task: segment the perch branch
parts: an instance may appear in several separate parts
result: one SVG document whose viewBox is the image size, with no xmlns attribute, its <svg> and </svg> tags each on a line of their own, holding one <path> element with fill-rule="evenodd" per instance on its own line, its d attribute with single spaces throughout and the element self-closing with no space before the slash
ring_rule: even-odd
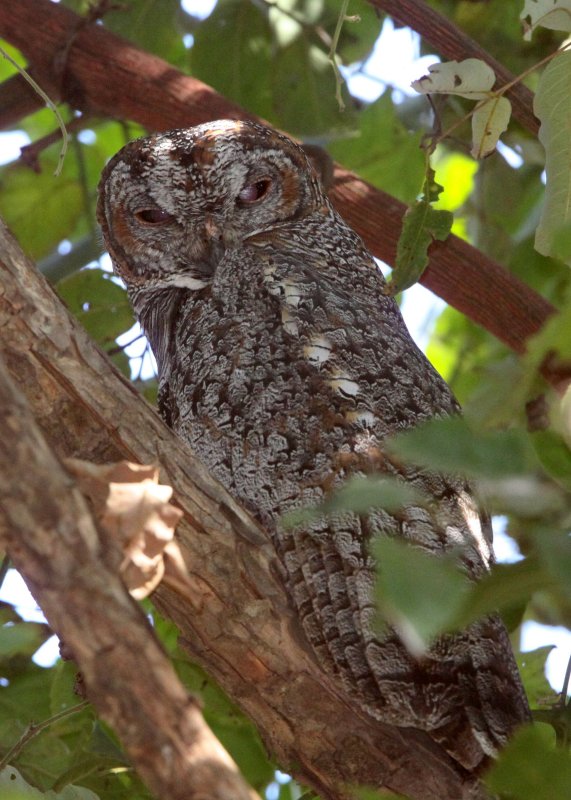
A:
<svg viewBox="0 0 571 800">
<path fill-rule="evenodd" d="M 197 700 L 188 695 L 155 637 L 141 609 L 130 598 L 116 571 L 109 566 L 107 554 L 83 497 L 47 444 L 22 393 L 16 388 L 0 358 L 0 425 L 4 434 L 0 454 L 0 538 L 17 569 L 21 572 L 54 630 L 62 637 L 82 672 L 89 699 L 119 735 L 134 766 L 156 796 L 168 800 L 208 797 L 214 800 L 255 800 L 260 797 L 244 782 L 235 764 L 204 722 Z"/>
</svg>

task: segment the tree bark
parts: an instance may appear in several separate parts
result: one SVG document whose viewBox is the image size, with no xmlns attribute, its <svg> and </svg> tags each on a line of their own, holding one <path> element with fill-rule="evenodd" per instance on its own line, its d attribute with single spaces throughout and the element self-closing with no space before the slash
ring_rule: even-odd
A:
<svg viewBox="0 0 571 800">
<path fill-rule="evenodd" d="M 81 670 L 89 700 L 120 737 L 133 765 L 155 795 L 163 800 L 261 800 L 240 775 L 238 768 L 207 726 L 196 699 L 187 694 L 140 608 L 132 601 L 112 564 L 111 549 L 97 530 L 84 497 L 47 444 L 24 397 L 16 388 L 0 357 L 0 427 L 3 441 L 0 450 L 0 539 L 15 566 L 21 572 L 52 627 L 64 641 Z"/>
<path fill-rule="evenodd" d="M 20 0 L 16 3 L 0 3 L 0 33 L 29 59 L 33 76 L 54 100 L 60 99 L 87 113 L 137 121 L 151 131 L 194 125 L 222 117 L 247 118 L 253 117 L 199 81 L 183 74 L 162 60 L 142 51 L 98 25 L 92 25 L 62 6 L 45 0 Z M 537 332 L 554 309 L 546 300 L 491 259 L 462 240 L 452 235 L 444 242 L 435 242 L 430 249 L 430 264 L 420 280 L 423 284 L 518 353 L 524 352 L 527 338 Z M 361 180 L 343 168 L 336 167 L 332 199 L 340 213 L 361 236 L 375 256 L 393 265 L 405 207 L 401 202 Z M 547 378 L 558 384 L 561 374 L 554 377 L 546 370 Z M 397 13 L 388 2 L 382 6 Z M 8 118 L 14 123 L 13 108 Z"/>
<path fill-rule="evenodd" d="M 261 529 L 206 472 L 129 383 L 115 369 L 66 310 L 2 224 L 0 228 L 0 352 L 17 387 L 26 398 L 34 418 L 57 458 L 73 456 L 100 463 L 125 459 L 161 466 L 162 482 L 172 485 L 184 516 L 178 537 L 194 586 L 194 604 L 162 586 L 153 597 L 163 613 L 179 625 L 183 645 L 193 659 L 202 665 L 253 720 L 280 766 L 331 800 L 347 797 L 347 785 L 361 784 L 386 788 L 418 800 L 455 800 L 480 797 L 475 778 L 463 772 L 423 732 L 384 725 L 350 709 L 334 684 L 319 669 L 298 630 L 276 572 L 272 547 Z M 75 571 L 74 592 L 91 591 L 85 571 Z M 16 561 L 35 589 L 33 568 L 22 551 Z M 60 591 L 56 581 L 42 588 L 55 599 Z M 42 487 L 38 487 L 36 503 L 52 502 Z M 81 606 L 87 619 L 98 610 L 96 605 Z M 80 557 L 72 548 L 64 558 Z"/>
</svg>

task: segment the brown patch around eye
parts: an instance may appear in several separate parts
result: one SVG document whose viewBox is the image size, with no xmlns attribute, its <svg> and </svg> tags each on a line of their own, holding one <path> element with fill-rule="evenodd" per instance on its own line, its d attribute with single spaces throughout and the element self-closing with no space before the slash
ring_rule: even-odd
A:
<svg viewBox="0 0 571 800">
<path fill-rule="evenodd" d="M 296 207 L 299 201 L 299 177 L 291 170 L 286 170 L 282 175 L 282 196 L 284 201 L 289 205 Z"/>
<path fill-rule="evenodd" d="M 192 150 L 192 158 L 195 163 L 201 166 L 207 166 L 212 164 L 215 159 L 215 144 L 213 140 L 211 142 L 207 141 L 203 144 L 197 144 Z"/>
</svg>

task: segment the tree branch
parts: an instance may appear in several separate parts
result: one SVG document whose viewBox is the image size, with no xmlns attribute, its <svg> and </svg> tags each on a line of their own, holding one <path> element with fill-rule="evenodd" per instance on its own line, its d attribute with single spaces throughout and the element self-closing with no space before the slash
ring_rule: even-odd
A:
<svg viewBox="0 0 571 800">
<path fill-rule="evenodd" d="M 244 782 L 235 764 L 204 722 L 197 700 L 187 694 L 140 608 L 131 600 L 117 573 L 110 564 L 109 553 L 94 524 L 83 496 L 48 446 L 25 399 L 16 388 L 0 358 L 0 426 L 3 432 L 3 445 L 0 449 L 0 540 L 36 598 L 54 630 L 61 636 L 80 667 L 89 698 L 102 716 L 119 735 L 137 771 L 158 798 L 173 800 L 206 797 L 216 800 L 255 800 L 259 796 Z"/>
<path fill-rule="evenodd" d="M 453 23 L 422 0 L 367 0 L 371 5 L 389 14 L 394 20 L 415 30 L 445 58 L 451 60 L 463 60 L 469 58 L 476 58 L 485 61 L 496 73 L 496 89 L 510 82 L 516 77 L 488 52 Z M 522 83 L 516 83 L 504 94 L 511 102 L 514 117 L 533 135 L 537 135 L 539 123 L 533 112 L 533 92 Z"/>
<path fill-rule="evenodd" d="M 61 5 L 44 0 L 21 0 L 17 3 L 0 3 L 0 33 L 30 59 L 36 79 L 52 97 L 64 99 L 74 107 L 89 113 L 135 120 L 151 130 L 194 125 L 221 117 L 247 118 L 251 116 L 200 82 L 179 72 L 162 60 L 141 51 L 98 25 L 82 25 L 79 17 Z M 454 235 L 442 243 L 435 243 L 431 249 L 430 265 L 421 279 L 422 283 L 518 353 L 524 352 L 526 339 L 538 331 L 554 309 L 546 300 L 491 259 Z M 361 236 L 374 254 L 389 264 L 393 264 L 405 205 L 341 168 L 337 168 L 332 198 L 339 211 Z M 421 4 L 408 0 L 407 5 L 418 9 Z M 60 64 L 62 52 L 66 54 L 64 66 Z M 431 10 L 422 4 L 423 14 Z M 561 375 L 551 379 L 557 384 Z"/>
<path fill-rule="evenodd" d="M 396 728 L 359 715 L 339 693 L 339 687 L 323 675 L 298 630 L 275 570 L 273 548 L 257 525 L 206 472 L 129 383 L 114 368 L 65 309 L 49 285 L 26 258 L 4 226 L 0 224 L 0 350 L 13 379 L 27 399 L 33 415 L 57 458 L 73 456 L 101 463 L 127 458 L 144 464 L 160 463 L 163 483 L 171 484 L 185 517 L 177 533 L 194 586 L 194 607 L 186 599 L 162 586 L 153 597 L 159 607 L 181 630 L 182 642 L 194 660 L 201 664 L 257 724 L 262 738 L 281 766 L 331 800 L 347 797 L 347 785 L 361 784 L 383 787 L 418 800 L 467 800 L 479 797 L 474 777 L 465 773 L 422 731 Z M 13 554 L 23 572 L 31 577 L 35 591 L 46 592 L 51 602 L 57 603 L 59 581 L 46 581 L 16 545 Z M 18 507 L 30 503 L 50 508 L 53 501 L 41 486 L 26 487 L 22 479 Z M 90 606 L 81 605 L 83 632 L 99 604 L 92 593 Z M 2 477 L 13 469 L 11 447 L 4 450 L 11 463 L 5 465 Z M 69 596 L 59 603 L 59 610 L 74 607 Z M 67 631 L 63 614 L 58 625 L 65 637 Z M 62 591 L 73 593 L 73 586 L 64 584 Z M 71 556 L 64 551 L 60 555 L 66 564 Z"/>
</svg>

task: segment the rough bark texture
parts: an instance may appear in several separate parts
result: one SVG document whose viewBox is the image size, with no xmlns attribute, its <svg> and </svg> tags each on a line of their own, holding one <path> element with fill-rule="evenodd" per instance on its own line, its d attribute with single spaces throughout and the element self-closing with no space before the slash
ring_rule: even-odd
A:
<svg viewBox="0 0 571 800">
<path fill-rule="evenodd" d="M 27 260 L 3 226 L 0 238 L 0 350 L 13 379 L 27 399 L 33 415 L 55 454 L 102 462 L 126 458 L 144 463 L 161 463 L 163 482 L 171 484 L 186 518 L 180 528 L 180 543 L 195 586 L 195 604 L 163 588 L 154 596 L 161 610 L 179 625 L 188 654 L 218 680 L 232 698 L 255 720 L 264 740 L 280 765 L 327 798 L 345 797 L 347 784 L 380 785 L 419 800 L 455 800 L 477 796 L 473 777 L 461 772 L 427 736 L 411 729 L 399 729 L 358 716 L 343 703 L 302 644 L 279 581 L 272 574 L 272 549 L 263 532 L 207 474 L 128 382 L 122 378 L 63 307 L 53 291 Z M 91 602 L 84 614 L 93 615 L 98 607 Z"/>
<path fill-rule="evenodd" d="M 110 564 L 110 549 L 98 533 L 83 496 L 47 444 L 22 393 L 16 388 L 0 357 L 0 425 L 3 433 L 0 451 L 0 541 L 24 577 L 53 628 L 67 644 L 81 670 L 88 696 L 104 719 L 115 729 L 137 770 L 157 797 L 167 800 L 185 800 L 209 797 L 213 800 L 255 800 L 259 796 L 243 781 L 236 766 L 205 723 L 196 699 L 187 694 L 140 608 L 131 600 L 121 580 Z"/>
<path fill-rule="evenodd" d="M 29 60 L 33 76 L 54 100 L 60 99 L 87 113 L 135 120 L 152 131 L 195 125 L 220 117 L 253 118 L 248 113 L 225 99 L 203 83 L 181 73 L 164 61 L 142 51 L 99 26 L 90 25 L 64 7 L 44 0 L 21 0 L 0 5 L 0 35 L 20 49 Z M 524 352 L 526 338 L 537 332 L 554 307 L 491 259 L 454 235 L 432 246 L 430 264 L 421 279 L 422 283 L 518 353 Z M 394 261 L 405 205 L 338 166 L 331 196 L 338 211 L 360 235 L 373 254 L 392 265 Z M 7 118 L 14 122 L 13 107 Z"/>
</svg>

